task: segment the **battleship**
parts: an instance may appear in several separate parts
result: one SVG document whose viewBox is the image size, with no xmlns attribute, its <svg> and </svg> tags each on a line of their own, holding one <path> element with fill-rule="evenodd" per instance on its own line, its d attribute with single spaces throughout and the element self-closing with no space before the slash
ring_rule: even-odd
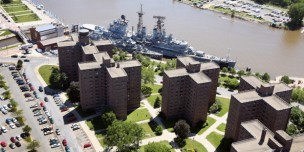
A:
<svg viewBox="0 0 304 152">
<path fill-rule="evenodd" d="M 229 58 L 229 55 L 225 58 L 207 54 L 203 51 L 195 50 L 194 47 L 190 46 L 187 41 L 175 39 L 171 34 L 167 35 L 164 26 L 164 20 L 167 19 L 163 16 L 153 16 L 154 19 L 157 19 L 156 24 L 151 34 L 147 34 L 146 29 L 143 23 L 143 17 L 144 13 L 141 5 L 141 9 L 137 12 L 139 20 L 138 21 L 136 32 L 134 32 L 132 26 L 132 31 L 128 31 L 128 21 L 124 15 L 117 19 L 112 22 L 107 29 L 101 26 L 94 25 L 94 28 L 82 25 L 81 28 L 86 28 L 92 31 L 90 37 L 94 40 L 104 39 L 111 40 L 116 47 L 120 48 L 129 52 L 134 53 L 134 52 L 144 54 L 149 56 L 158 58 L 162 56 L 166 57 L 173 58 L 180 56 L 191 56 L 196 60 L 202 62 L 215 62 L 221 67 L 226 67 L 231 68 L 235 67 L 236 61 Z"/>
</svg>

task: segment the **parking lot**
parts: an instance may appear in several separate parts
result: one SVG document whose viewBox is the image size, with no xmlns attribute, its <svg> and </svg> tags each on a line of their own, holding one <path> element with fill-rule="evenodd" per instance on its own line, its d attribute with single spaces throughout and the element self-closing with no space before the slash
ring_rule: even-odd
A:
<svg viewBox="0 0 304 152">
<path fill-rule="evenodd" d="M 272 23 L 280 24 L 284 24 L 288 22 L 290 19 L 287 14 L 287 11 L 283 9 L 271 7 L 272 6 L 261 5 L 248 0 L 216 0 L 208 2 L 211 4 L 206 3 L 215 9 L 218 8 L 227 9 L 232 10 L 239 13 L 244 13 L 246 14 L 262 21 L 266 21 Z"/>
</svg>

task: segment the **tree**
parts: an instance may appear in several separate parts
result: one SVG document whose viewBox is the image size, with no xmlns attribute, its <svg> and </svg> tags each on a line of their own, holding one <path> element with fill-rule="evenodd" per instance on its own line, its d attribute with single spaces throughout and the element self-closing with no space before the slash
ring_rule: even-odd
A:
<svg viewBox="0 0 304 152">
<path fill-rule="evenodd" d="M 3 0 L 1 1 L 5 4 L 11 3 L 12 0 Z"/>
<path fill-rule="evenodd" d="M 79 82 L 71 82 L 69 88 L 67 90 L 67 95 L 70 101 L 70 102 L 75 103 L 80 101 L 80 89 Z"/>
<path fill-rule="evenodd" d="M 304 103 L 304 89 L 302 89 L 298 87 L 299 88 L 294 88 L 291 95 L 291 98 L 293 101 L 297 101 L 301 103 Z"/>
<path fill-rule="evenodd" d="M 142 85 L 141 88 L 142 93 L 146 96 L 150 96 L 152 92 L 152 88 L 145 85 Z"/>
<path fill-rule="evenodd" d="M 238 80 L 234 78 L 235 79 L 229 79 L 226 84 L 228 87 L 228 88 L 233 89 L 238 89 L 236 88 L 240 85 L 239 84 Z"/>
<path fill-rule="evenodd" d="M 243 70 L 239 70 L 237 73 L 240 78 L 242 76 L 245 75 L 245 71 Z"/>
<path fill-rule="evenodd" d="M 17 66 L 16 67 L 17 69 L 21 69 L 23 65 L 23 61 L 19 59 L 17 62 Z"/>
<path fill-rule="evenodd" d="M 33 129 L 27 125 L 24 127 L 23 128 L 23 132 L 28 133 Z"/>
<path fill-rule="evenodd" d="M 144 84 L 148 84 L 149 83 L 154 84 L 155 80 L 154 72 L 152 68 L 151 67 L 147 67 L 146 69 L 146 67 L 142 67 L 142 79 L 144 82 Z"/>
<path fill-rule="evenodd" d="M 223 73 L 227 73 L 228 71 L 227 67 L 223 67 L 222 70 Z"/>
<path fill-rule="evenodd" d="M 180 138 L 184 140 L 185 139 L 187 138 L 190 132 L 190 127 L 185 120 L 180 120 L 175 124 L 174 129 L 174 131 L 176 135 Z"/>
<path fill-rule="evenodd" d="M 159 124 L 155 129 L 156 136 L 157 135 L 161 135 L 163 130 L 163 129 Z"/>
<path fill-rule="evenodd" d="M 102 113 L 101 120 L 105 128 L 109 127 L 108 126 L 112 125 L 113 122 L 117 120 L 116 117 L 115 113 L 112 111 L 108 111 L 110 112 L 107 112 L 103 114 Z"/>
<path fill-rule="evenodd" d="M 297 125 L 291 124 L 289 124 L 286 130 L 286 133 L 290 135 L 298 134 L 299 132 L 296 126 Z"/>
<path fill-rule="evenodd" d="M 69 88 L 70 83 L 69 79 L 65 73 L 61 72 L 60 75 L 60 81 L 61 85 L 60 89 L 65 90 Z"/>
<path fill-rule="evenodd" d="M 16 116 L 18 116 L 16 117 L 22 116 L 23 112 L 23 109 L 22 111 L 21 109 L 16 111 L 12 114 Z"/>
<path fill-rule="evenodd" d="M 152 142 L 154 143 L 150 143 L 144 147 L 144 152 L 169 152 L 171 151 L 166 145 L 159 143 Z"/>
<path fill-rule="evenodd" d="M 270 77 L 268 73 L 267 72 L 263 74 L 262 79 L 263 80 L 267 82 L 271 81 L 270 80 Z"/>
<path fill-rule="evenodd" d="M 8 102 L 13 106 L 11 107 L 15 107 L 15 109 L 18 105 L 18 103 L 14 100 L 12 99 Z"/>
<path fill-rule="evenodd" d="M 262 77 L 260 73 L 258 72 L 256 72 L 255 75 L 257 78 L 261 79 Z"/>
<path fill-rule="evenodd" d="M 154 107 L 155 108 L 159 108 L 161 105 L 161 101 L 158 95 L 155 100 Z"/>
<path fill-rule="evenodd" d="M 50 85 L 53 87 L 51 88 L 59 89 L 61 86 L 60 82 L 61 76 L 58 68 L 53 68 L 52 72 L 49 79 Z"/>
<path fill-rule="evenodd" d="M 236 70 L 234 68 L 230 68 L 230 72 L 233 76 L 234 75 L 236 74 Z"/>
<path fill-rule="evenodd" d="M 291 28 L 289 29 L 296 29 L 302 26 L 303 22 L 302 22 L 304 15 L 304 3 L 295 3 L 297 4 L 293 4 L 289 7 L 288 14 L 291 20 L 290 21 L 287 25 Z"/>
<path fill-rule="evenodd" d="M 21 125 L 23 126 L 24 124 L 24 117 L 23 116 L 19 116 L 17 117 L 16 118 L 16 119 L 20 124 Z"/>
<path fill-rule="evenodd" d="M 37 150 L 35 149 L 40 147 L 40 143 L 36 140 L 34 140 L 30 142 L 28 146 L 27 144 L 27 149 L 32 150 L 30 151 L 35 151 Z"/>
<path fill-rule="evenodd" d="M 11 94 L 10 91 L 6 90 L 8 91 L 3 92 L 2 94 L 5 100 L 6 99 L 10 99 L 11 98 Z"/>
<path fill-rule="evenodd" d="M 129 151 L 132 147 L 133 146 L 136 148 L 138 148 L 140 142 L 144 136 L 144 132 L 142 128 L 137 124 L 132 122 L 114 121 L 112 125 L 110 125 L 107 129 L 107 133 L 105 137 L 105 144 L 111 148 L 114 146 L 116 146 L 118 151 Z"/>
<path fill-rule="evenodd" d="M 283 76 L 280 80 L 281 81 L 287 84 L 288 84 L 292 83 L 291 79 L 287 76 Z"/>
</svg>

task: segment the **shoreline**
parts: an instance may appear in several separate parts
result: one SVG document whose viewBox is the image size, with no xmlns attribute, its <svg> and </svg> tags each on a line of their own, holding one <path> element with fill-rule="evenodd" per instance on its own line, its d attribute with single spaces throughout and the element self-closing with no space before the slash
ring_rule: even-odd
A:
<svg viewBox="0 0 304 152">
<path fill-rule="evenodd" d="M 284 25 L 286 24 L 283 24 L 283 26 L 272 26 L 272 23 L 268 21 L 264 21 L 257 19 L 252 19 L 254 18 L 238 15 L 238 13 L 235 13 L 233 17 L 231 17 L 232 13 L 228 13 L 224 11 L 219 10 L 214 8 L 215 6 L 214 4 L 210 4 L 210 2 L 205 4 L 201 6 L 195 6 L 192 1 L 186 0 L 177 0 L 177 2 L 187 5 L 194 8 L 195 9 L 205 10 L 216 13 L 223 15 L 224 15 L 231 18 L 232 21 L 235 18 L 243 21 L 252 22 L 256 24 L 267 25 L 265 26 L 271 27 L 277 29 L 289 30 Z M 278 8 L 283 10 L 285 10 L 282 8 Z M 303 27 L 298 30 L 302 31 L 301 30 Z M 267 6 L 266 4 L 265 6 Z M 272 5 L 271 7 L 273 7 Z M 247 15 L 249 15 L 248 13 Z M 303 30 L 304 32 L 304 29 Z"/>
</svg>

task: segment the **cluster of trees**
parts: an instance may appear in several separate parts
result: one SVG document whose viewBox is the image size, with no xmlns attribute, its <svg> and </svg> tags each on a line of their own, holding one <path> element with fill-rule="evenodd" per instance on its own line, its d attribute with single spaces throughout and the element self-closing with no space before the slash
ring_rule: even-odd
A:
<svg viewBox="0 0 304 152">
<path fill-rule="evenodd" d="M 302 89 L 298 87 L 299 88 L 294 88 L 292 92 L 292 93 L 291 97 L 292 101 L 300 102 L 298 103 L 304 104 L 304 89 Z"/>
<path fill-rule="evenodd" d="M 297 29 L 301 27 L 302 27 L 303 23 L 304 11 L 304 1 L 302 0 L 294 0 L 293 4 L 289 6 L 288 14 L 290 18 L 291 19 L 289 23 L 287 24 L 289 28 L 293 30 L 293 29 Z"/>
<path fill-rule="evenodd" d="M 36 152 L 37 150 L 36 149 L 40 147 L 40 143 L 36 140 L 31 141 L 29 144 L 28 144 L 26 148 L 32 151 L 29 152 Z"/>
<path fill-rule="evenodd" d="M 126 60 L 127 55 L 128 53 L 116 47 L 114 48 L 112 49 L 114 50 L 112 50 L 114 54 L 113 57 L 114 61 L 122 61 Z"/>
<path fill-rule="evenodd" d="M 287 83 L 285 84 L 290 84 L 294 82 L 295 81 L 291 79 L 287 76 L 281 76 L 283 77 L 279 80 L 282 82 Z"/>
<path fill-rule="evenodd" d="M 262 75 L 259 73 L 257 72 L 256 71 L 255 76 L 262 80 L 266 82 L 269 82 L 270 80 L 270 75 L 266 72 Z"/>
<path fill-rule="evenodd" d="M 190 131 L 190 127 L 185 120 L 180 120 L 175 124 L 174 129 L 174 131 L 177 136 L 174 140 L 177 144 L 180 147 L 184 147 L 186 143 L 185 140 L 186 139 L 188 138 Z"/>
<path fill-rule="evenodd" d="M 67 92 L 67 96 L 68 96 L 70 102 L 75 103 L 80 101 L 80 89 L 79 82 L 71 82 L 69 86 L 69 87 L 66 92 Z"/>
<path fill-rule="evenodd" d="M 139 144 L 142 139 L 143 139 L 144 135 L 144 130 L 137 124 L 133 122 L 115 121 L 107 128 L 107 133 L 105 137 L 105 144 L 109 147 L 107 148 L 112 148 L 115 146 L 117 147 L 117 151 L 130 151 L 135 150 L 139 148 Z"/>
<path fill-rule="evenodd" d="M 8 90 L 7 90 L 3 92 L 2 95 L 4 98 L 5 99 L 10 99 L 11 97 L 11 92 Z"/>
<path fill-rule="evenodd" d="M 53 67 L 52 72 L 49 79 L 50 84 L 50 88 L 51 87 L 54 89 L 66 90 L 69 86 L 70 82 L 67 76 L 64 72 L 61 72 L 58 68 L 54 68 Z"/>
<path fill-rule="evenodd" d="M 292 107 L 290 115 L 290 122 L 291 120 L 292 124 L 290 124 L 286 130 L 286 132 L 290 135 L 301 133 L 303 133 L 304 131 L 304 112 L 298 107 Z"/>
<path fill-rule="evenodd" d="M 8 4 L 12 2 L 12 0 L 1 0 L 1 3 L 6 4 Z"/>
<path fill-rule="evenodd" d="M 236 74 L 236 70 L 233 68 L 228 69 L 227 67 L 223 67 L 222 70 L 223 73 L 228 73 L 228 71 L 231 75 L 235 75 Z"/>
<path fill-rule="evenodd" d="M 23 115 L 23 110 L 19 109 L 19 110 L 17 109 L 18 103 L 14 100 L 12 99 L 9 101 L 12 106 L 11 110 L 10 108 L 10 113 L 11 111 L 13 115 L 16 116 L 17 121 L 21 124 L 19 125 L 24 125 L 24 120 L 25 122 Z"/>
<path fill-rule="evenodd" d="M 149 84 L 147 83 L 154 84 L 155 80 L 154 70 L 153 67 L 142 67 L 142 72 L 141 70 L 142 74 L 142 80 L 144 84 Z"/>
</svg>

